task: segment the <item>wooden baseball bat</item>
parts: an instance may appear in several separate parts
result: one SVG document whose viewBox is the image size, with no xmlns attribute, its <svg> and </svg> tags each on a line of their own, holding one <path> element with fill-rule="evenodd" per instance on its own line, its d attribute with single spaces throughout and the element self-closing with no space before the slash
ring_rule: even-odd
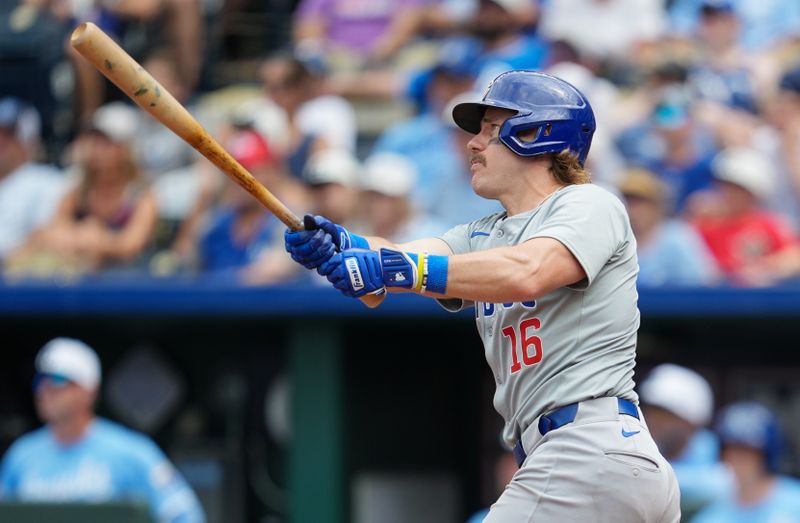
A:
<svg viewBox="0 0 800 523">
<path fill-rule="evenodd" d="M 295 231 L 304 229 L 304 223 L 267 189 L 259 182 L 216 141 L 183 106 L 140 65 L 95 24 L 88 22 L 79 25 L 73 32 L 70 39 L 72 47 L 144 110 L 183 139 L 246 190 L 290 229 Z M 383 296 L 368 295 L 360 298 L 368 307 L 375 307 L 383 300 Z"/>
</svg>

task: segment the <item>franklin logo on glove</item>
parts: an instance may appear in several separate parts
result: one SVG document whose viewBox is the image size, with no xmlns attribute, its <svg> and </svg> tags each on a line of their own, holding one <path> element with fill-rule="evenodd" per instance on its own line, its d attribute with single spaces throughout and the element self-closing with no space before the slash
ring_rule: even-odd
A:
<svg viewBox="0 0 800 523">
<path fill-rule="evenodd" d="M 364 288 L 364 284 L 358 264 L 357 260 L 353 258 L 346 258 L 345 263 L 350 280 L 353 290 L 358 291 Z"/>
</svg>

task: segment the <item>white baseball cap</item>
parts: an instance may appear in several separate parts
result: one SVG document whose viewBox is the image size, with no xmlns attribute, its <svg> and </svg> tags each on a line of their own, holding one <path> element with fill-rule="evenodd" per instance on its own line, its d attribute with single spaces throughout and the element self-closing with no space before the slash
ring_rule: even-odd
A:
<svg viewBox="0 0 800 523">
<path fill-rule="evenodd" d="M 91 126 L 93 130 L 98 131 L 113 141 L 122 144 L 130 144 L 134 139 L 139 130 L 140 124 L 139 114 L 136 109 L 122 102 L 112 102 L 98 108 L 93 114 Z"/>
<path fill-rule="evenodd" d="M 35 359 L 35 368 L 39 373 L 63 376 L 87 390 L 94 390 L 98 387 L 101 377 L 101 368 L 99 359 L 95 351 L 83 342 L 72 338 L 59 337 L 52 340 L 43 346 Z"/>
<path fill-rule="evenodd" d="M 765 199 L 772 195 L 774 188 L 774 170 L 768 159 L 758 151 L 747 148 L 728 148 L 717 154 L 712 163 L 711 168 L 715 178 L 737 185 L 747 190 L 759 199 Z"/>
<path fill-rule="evenodd" d="M 530 0 L 490 0 L 494 3 L 498 5 L 508 12 L 513 14 L 519 11 L 533 7 L 535 4 Z"/>
<path fill-rule="evenodd" d="M 404 197 L 409 195 L 415 186 L 417 179 L 417 168 L 410 159 L 403 155 L 393 153 L 383 152 L 374 154 L 366 159 L 361 187 L 364 191 L 371 191 L 388 196 L 397 197 Z"/>
<path fill-rule="evenodd" d="M 713 392 L 707 381 L 698 373 L 687 368 L 673 364 L 668 363 L 656 366 L 641 384 L 639 390 L 640 399 L 643 403 L 662 408 L 684 419 L 697 426 L 706 426 L 710 421 L 713 414 Z"/>
<path fill-rule="evenodd" d="M 326 149 L 315 153 L 310 157 L 303 171 L 303 178 L 310 186 L 334 183 L 350 187 L 357 185 L 361 170 L 361 166 L 357 158 L 351 152 L 341 149 Z"/>
</svg>

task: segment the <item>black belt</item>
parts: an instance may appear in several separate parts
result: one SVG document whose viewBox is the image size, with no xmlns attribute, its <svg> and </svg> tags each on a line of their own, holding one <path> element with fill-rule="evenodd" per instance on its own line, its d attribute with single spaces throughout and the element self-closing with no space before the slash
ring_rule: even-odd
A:
<svg viewBox="0 0 800 523">
<path fill-rule="evenodd" d="M 538 430 L 542 436 L 553 430 L 557 429 L 574 421 L 578 411 L 579 403 L 574 403 L 562 407 L 540 417 L 538 424 Z M 619 414 L 629 415 L 639 420 L 639 414 L 637 406 L 628 400 L 618 398 Z M 513 450 L 518 466 L 521 466 L 527 456 L 522 446 L 521 438 L 519 439 Z"/>
</svg>

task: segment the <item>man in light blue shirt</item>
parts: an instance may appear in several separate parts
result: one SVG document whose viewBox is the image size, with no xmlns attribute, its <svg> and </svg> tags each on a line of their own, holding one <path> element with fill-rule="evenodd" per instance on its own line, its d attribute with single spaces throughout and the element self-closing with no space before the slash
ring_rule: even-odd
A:
<svg viewBox="0 0 800 523">
<path fill-rule="evenodd" d="M 32 233 L 51 219 L 66 188 L 64 177 L 53 167 L 33 162 L 39 147 L 41 124 L 40 116 L 34 107 L 16 98 L 0 98 L 0 265 L 25 243 Z"/>
<path fill-rule="evenodd" d="M 37 412 L 46 425 L 18 439 L 7 452 L 0 467 L 0 499 L 17 501 L 98 503 L 124 500 L 148 504 L 154 521 L 176 523 L 203 523 L 206 517 L 193 491 L 155 443 L 146 436 L 94 415 L 94 405 L 100 382 L 100 364 L 96 353 L 82 341 L 66 338 L 56 338 L 44 346 L 37 357 L 34 387 Z"/>
</svg>

